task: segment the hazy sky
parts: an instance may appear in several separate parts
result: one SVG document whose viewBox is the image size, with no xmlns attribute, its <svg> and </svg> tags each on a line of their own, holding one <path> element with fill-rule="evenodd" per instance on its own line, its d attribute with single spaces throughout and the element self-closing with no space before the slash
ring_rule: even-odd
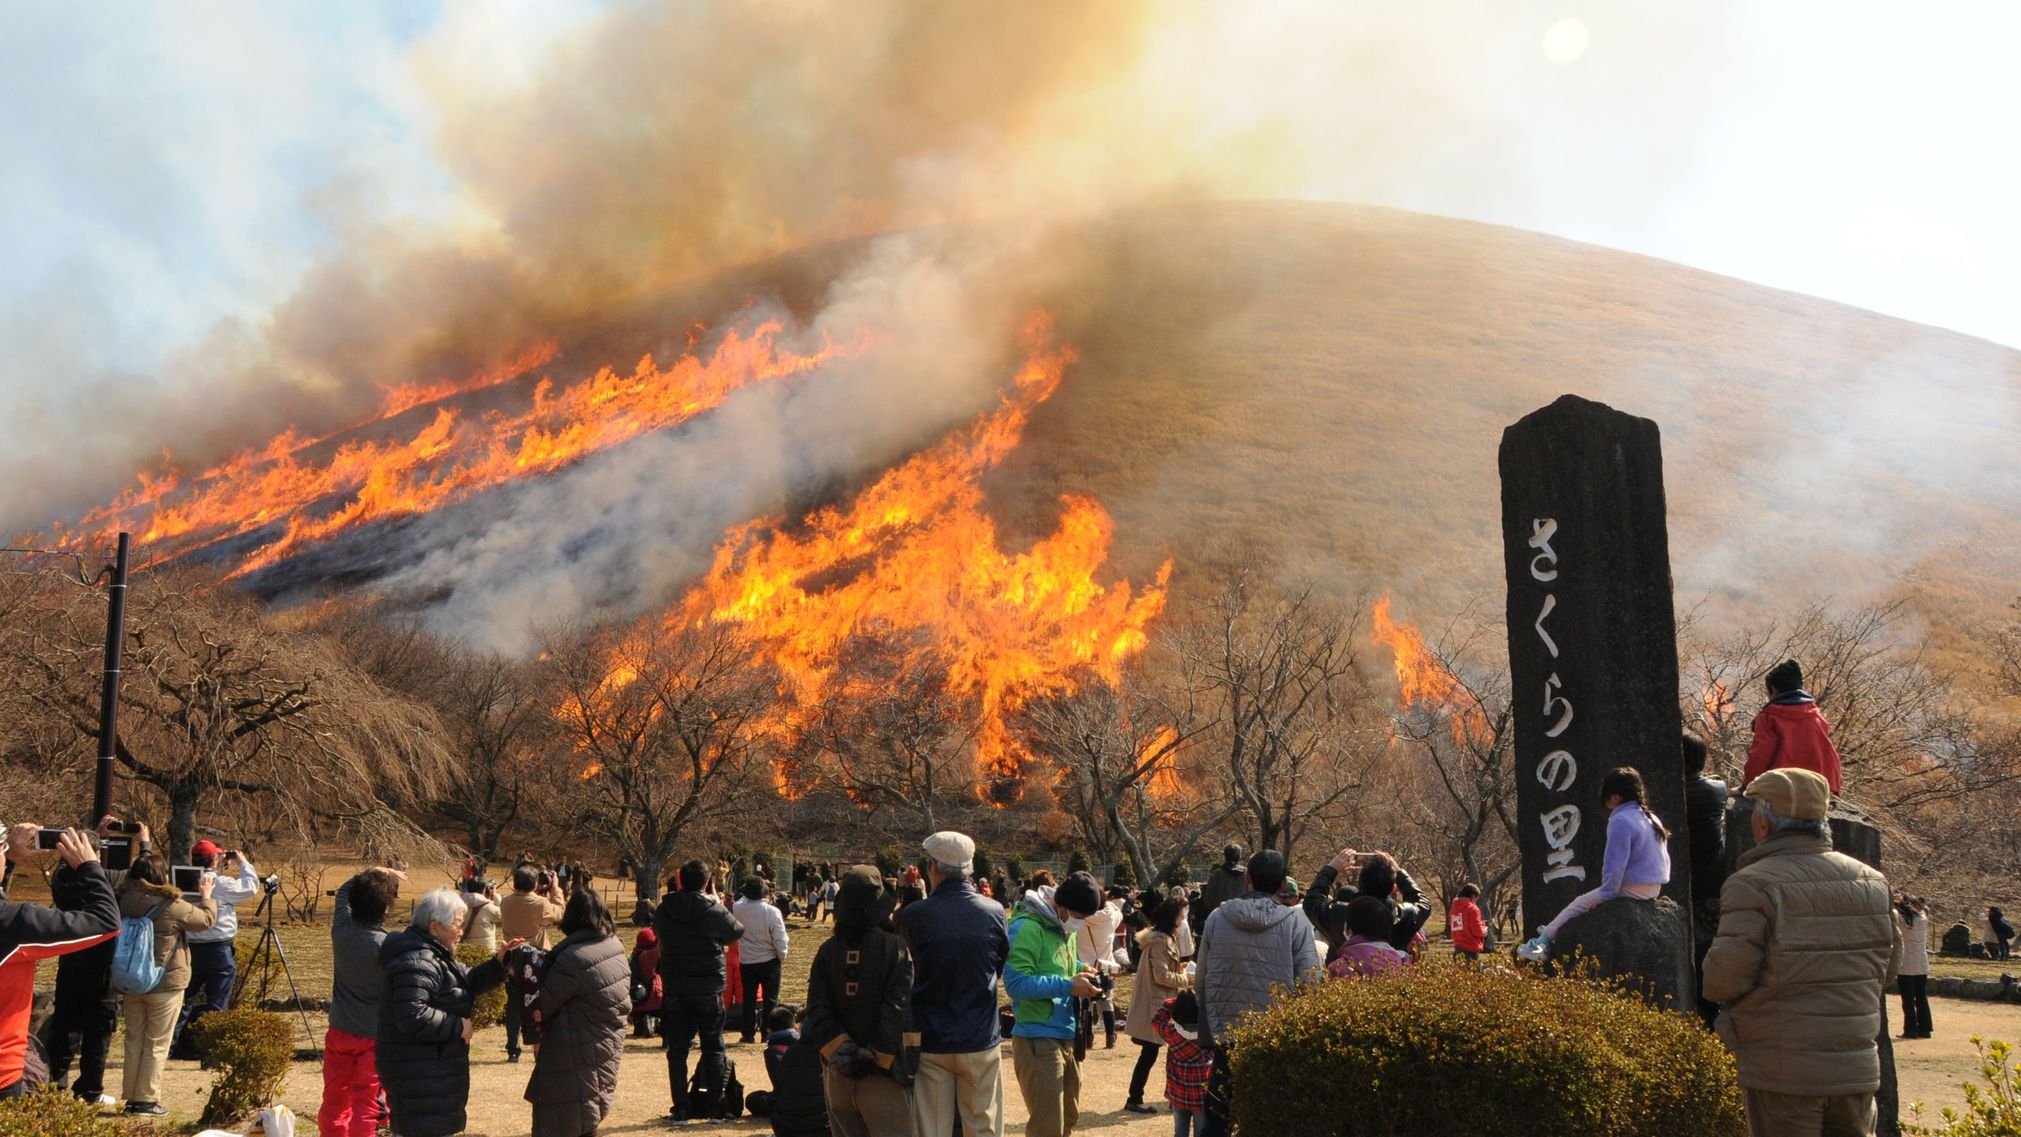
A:
<svg viewBox="0 0 2021 1137">
<path fill-rule="evenodd" d="M 1084 109 L 1058 153 L 1106 158 L 1102 181 L 1151 194 L 1278 196 L 1366 202 L 1485 220 L 1649 254 L 2021 346 L 2021 148 L 2013 141 L 2021 99 L 2021 6 L 2008 4 L 1722 3 L 1682 0 L 1380 4 L 1158 4 L 1097 69 L 1064 69 L 1053 105 Z M 257 336 L 312 270 L 369 233 L 455 233 L 468 240 L 512 240 L 526 201 L 496 192 L 512 153 L 454 156 L 490 125 L 481 110 L 570 68 L 598 67 L 596 29 L 641 16 L 638 7 L 561 3 L 183 3 L 11 4 L 0 10 L 0 407 L 14 426 L 0 443 L 0 469 L 85 427 L 110 391 L 185 398 L 207 381 L 189 357 Z M 1014 162 L 963 168 L 935 148 L 974 143 L 957 121 L 934 143 L 889 146 L 912 194 L 945 178 L 953 201 L 1012 211 L 1052 187 L 980 197 L 961 184 L 1021 167 Z M 704 43 L 735 28 L 736 6 L 676 6 Z M 832 58 L 821 82 L 788 88 L 839 99 Z M 622 124 L 651 147 L 658 123 Z M 865 66 L 850 82 L 879 83 L 880 66 Z M 623 105 L 594 108 L 607 122 L 632 112 Z M 854 146 L 854 140 L 813 137 L 804 146 Z M 1064 25 L 1052 33 L 1065 49 L 1080 33 Z"/>
</svg>

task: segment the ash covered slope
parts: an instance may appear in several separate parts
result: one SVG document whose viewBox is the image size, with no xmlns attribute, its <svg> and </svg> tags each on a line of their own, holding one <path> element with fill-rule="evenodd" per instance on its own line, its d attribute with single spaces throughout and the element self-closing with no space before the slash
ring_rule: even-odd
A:
<svg viewBox="0 0 2021 1137">
<path fill-rule="evenodd" d="M 1702 592 L 1738 615 L 1769 609 L 1790 593 L 1858 600 L 1906 584 L 1934 615 L 1956 618 L 2011 600 L 2010 577 L 2021 542 L 2021 353 L 1968 337 L 1646 258 L 1526 232 L 1382 209 L 1301 203 L 1228 203 L 1147 210 L 1084 230 L 1080 253 L 1090 264 L 1058 299 L 1063 336 L 1081 347 L 1081 360 L 1056 398 L 1037 412 L 1023 447 L 991 484 L 1007 515 L 1025 527 L 1039 526 L 1058 492 L 1091 493 L 1116 517 L 1119 564 L 1138 578 L 1169 548 L 1182 590 L 1202 550 L 1253 545 L 1445 607 L 1500 580 L 1497 444 L 1506 424 L 1563 393 L 1576 392 L 1658 420 L 1664 433 L 1675 579 L 1685 603 Z"/>
</svg>

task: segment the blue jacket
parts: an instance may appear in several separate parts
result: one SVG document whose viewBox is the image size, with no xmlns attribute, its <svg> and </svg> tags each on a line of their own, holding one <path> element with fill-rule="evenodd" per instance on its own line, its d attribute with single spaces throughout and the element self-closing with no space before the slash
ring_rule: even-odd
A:
<svg viewBox="0 0 2021 1137">
<path fill-rule="evenodd" d="M 966 879 L 946 879 L 925 899 L 908 905 L 898 913 L 898 929 L 910 945 L 914 966 L 912 1009 L 913 1029 L 921 1035 L 921 1048 L 924 1053 L 963 1054 L 992 1050 L 1000 1045 L 997 989 L 1009 948 L 1007 925 L 1002 906 L 978 893 Z"/>
<path fill-rule="evenodd" d="M 1070 1040 L 1077 1036 L 1072 984 L 1077 969 L 1074 949 L 1051 902 L 1038 892 L 1027 892 L 1011 927 L 1010 957 L 1004 973 L 1005 986 L 1014 1003 L 1015 1019 L 1013 1037 Z"/>
</svg>

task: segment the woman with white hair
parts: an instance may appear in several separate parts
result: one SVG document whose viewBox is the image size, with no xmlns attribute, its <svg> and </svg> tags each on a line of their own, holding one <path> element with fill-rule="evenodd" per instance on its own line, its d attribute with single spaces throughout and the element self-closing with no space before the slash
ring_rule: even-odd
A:
<svg viewBox="0 0 2021 1137">
<path fill-rule="evenodd" d="M 468 970 L 454 957 L 470 908 L 455 889 L 439 888 L 424 895 L 416 905 L 408 928 L 387 938 L 379 956 L 385 970 L 375 1047 L 393 1133 L 401 1137 L 449 1137 L 465 1129 L 469 1081 L 469 1041 L 473 1032 L 471 1014 L 476 996 L 505 981 L 504 953 L 522 940 L 501 945 L 493 959 Z"/>
</svg>

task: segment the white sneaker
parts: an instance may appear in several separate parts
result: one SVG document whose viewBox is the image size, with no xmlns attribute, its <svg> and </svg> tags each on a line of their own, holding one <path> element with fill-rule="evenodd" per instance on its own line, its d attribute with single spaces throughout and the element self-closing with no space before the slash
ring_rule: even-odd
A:
<svg viewBox="0 0 2021 1137">
<path fill-rule="evenodd" d="M 1540 964 L 1546 961 L 1549 955 L 1551 940 L 1547 935 L 1540 933 L 1517 948 L 1516 954 L 1522 959 L 1532 963 Z"/>
<path fill-rule="evenodd" d="M 88 1104 L 98 1107 L 102 1107 L 115 1106 L 119 1104 L 117 1099 L 108 1094 L 101 1094 Z"/>
</svg>

